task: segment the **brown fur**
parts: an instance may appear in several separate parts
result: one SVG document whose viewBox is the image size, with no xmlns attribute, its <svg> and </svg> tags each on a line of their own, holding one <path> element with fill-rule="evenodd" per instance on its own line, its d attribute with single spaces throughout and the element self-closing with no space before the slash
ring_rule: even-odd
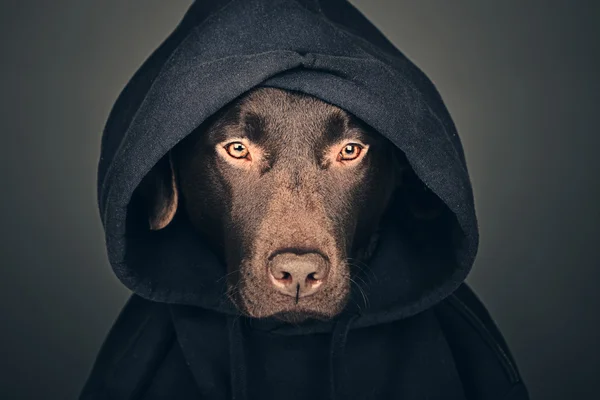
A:
<svg viewBox="0 0 600 400">
<path fill-rule="evenodd" d="M 309 316 L 324 319 L 334 316 L 345 306 L 350 290 L 349 259 L 360 259 L 372 243 L 372 236 L 400 178 L 394 157 L 395 147 L 356 118 L 339 108 L 307 95 L 270 88 L 259 88 L 251 91 L 226 107 L 198 130 L 190 135 L 171 151 L 172 169 L 164 162 L 153 173 L 159 187 L 151 201 L 150 224 L 153 229 L 160 229 L 168 224 L 178 206 L 185 211 L 192 222 L 227 263 L 229 295 L 242 312 L 253 317 L 275 316 L 290 321 L 299 321 Z M 319 255 L 327 264 L 326 274 L 319 288 L 311 295 L 295 299 L 278 291 L 269 276 L 270 261 L 277 252 Z M 363 148 L 356 160 L 340 161 L 340 153 L 347 143 L 359 143 Z M 233 142 L 242 142 L 251 160 L 233 158 L 226 149 Z"/>
</svg>

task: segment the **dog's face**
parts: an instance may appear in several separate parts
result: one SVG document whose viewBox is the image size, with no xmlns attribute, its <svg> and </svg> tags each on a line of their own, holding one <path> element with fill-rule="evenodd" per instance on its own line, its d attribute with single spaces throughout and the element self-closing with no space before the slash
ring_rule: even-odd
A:
<svg viewBox="0 0 600 400">
<path fill-rule="evenodd" d="M 350 290 L 350 265 L 364 254 L 398 181 L 392 144 L 345 111 L 310 96 L 271 88 L 260 88 L 252 91 L 226 107 L 199 130 L 190 135 L 171 151 L 167 163 L 163 160 L 146 179 L 153 181 L 154 189 L 150 215 L 152 229 L 161 229 L 169 223 L 178 207 L 184 210 L 191 221 L 226 263 L 228 270 L 228 294 L 243 313 L 253 317 L 273 316 L 289 321 L 300 321 L 308 317 L 327 319 L 339 313 L 346 303 Z"/>
</svg>

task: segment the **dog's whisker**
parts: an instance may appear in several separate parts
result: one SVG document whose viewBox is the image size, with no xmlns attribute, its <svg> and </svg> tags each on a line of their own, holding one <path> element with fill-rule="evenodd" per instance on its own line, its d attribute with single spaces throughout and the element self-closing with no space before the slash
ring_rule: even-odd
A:
<svg viewBox="0 0 600 400">
<path fill-rule="evenodd" d="M 352 258 L 348 258 L 347 257 L 346 262 L 355 267 L 356 267 L 362 271 L 368 272 L 372 272 L 368 264 L 358 259 Z"/>
<path fill-rule="evenodd" d="M 363 306 L 361 306 L 361 304 L 353 298 L 350 299 L 350 300 L 355 306 L 356 304 L 357 309 L 361 312 L 363 311 Z"/>
<path fill-rule="evenodd" d="M 368 286 L 370 282 L 366 281 L 364 278 L 357 274 L 355 275 L 354 276 L 355 279 L 359 279 L 362 283 L 363 285 Z"/>
<path fill-rule="evenodd" d="M 360 279 L 362 283 L 366 286 L 370 286 L 371 283 L 373 283 L 374 279 L 370 279 L 372 278 L 368 275 L 360 274 L 360 270 L 359 273 L 358 273 L 351 275 L 355 278 Z"/>
<path fill-rule="evenodd" d="M 358 289 L 363 299 L 364 305 L 365 303 L 365 308 L 368 308 L 368 302 L 367 297 L 364 291 L 358 282 L 357 283 L 354 279 L 350 278 L 351 283 L 354 283 Z"/>
<path fill-rule="evenodd" d="M 354 259 L 350 258 L 347 258 L 346 261 L 349 266 L 357 268 L 359 271 L 364 273 L 365 277 L 370 279 L 373 278 L 373 279 L 377 280 L 377 276 L 375 274 L 369 267 L 367 264 L 359 260 Z"/>
<path fill-rule="evenodd" d="M 347 258 L 347 261 L 350 262 L 354 265 L 364 270 L 370 270 L 369 266 L 370 265 L 365 262 L 357 258 Z"/>
<path fill-rule="evenodd" d="M 216 280 L 216 282 L 219 282 L 239 272 L 235 270 L 225 274 Z"/>
</svg>

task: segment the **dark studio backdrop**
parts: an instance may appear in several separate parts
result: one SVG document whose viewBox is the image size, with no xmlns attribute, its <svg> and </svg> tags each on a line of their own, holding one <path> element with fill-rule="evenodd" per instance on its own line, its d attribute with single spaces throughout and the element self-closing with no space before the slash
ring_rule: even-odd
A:
<svg viewBox="0 0 600 400">
<path fill-rule="evenodd" d="M 474 188 L 482 241 L 470 282 L 491 312 L 512 350 L 534 399 L 567 399 L 592 398 L 600 370 L 600 294 L 597 286 L 600 281 L 600 135 L 598 120 L 600 113 L 600 3 L 595 1 L 517 0 L 506 1 L 356 0 L 351 1 L 435 82 L 454 119 L 464 144 Z M 112 103 L 135 70 L 171 31 L 192 1 L 188 0 L 35 0 L 5 1 L 0 2 L 1 55 L 0 72 L 0 399 L 76 399 L 102 342 L 128 295 L 108 266 L 96 200 L 96 172 L 101 132 Z"/>
</svg>

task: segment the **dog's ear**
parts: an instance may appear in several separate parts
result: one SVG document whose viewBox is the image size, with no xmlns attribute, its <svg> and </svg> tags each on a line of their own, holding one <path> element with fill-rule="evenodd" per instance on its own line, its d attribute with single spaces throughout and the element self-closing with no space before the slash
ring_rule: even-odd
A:
<svg viewBox="0 0 600 400">
<path fill-rule="evenodd" d="M 393 155 L 397 189 L 401 191 L 408 207 L 411 213 L 416 219 L 423 220 L 433 220 L 442 214 L 444 205 L 442 201 L 420 180 L 410 165 L 405 155 L 398 150 Z"/>
<path fill-rule="evenodd" d="M 143 179 L 138 188 L 140 194 L 147 211 L 149 226 L 151 230 L 160 230 L 167 226 L 173 219 L 177 211 L 179 194 L 173 159 L 170 151 L 168 154 L 161 159 Z"/>
</svg>

